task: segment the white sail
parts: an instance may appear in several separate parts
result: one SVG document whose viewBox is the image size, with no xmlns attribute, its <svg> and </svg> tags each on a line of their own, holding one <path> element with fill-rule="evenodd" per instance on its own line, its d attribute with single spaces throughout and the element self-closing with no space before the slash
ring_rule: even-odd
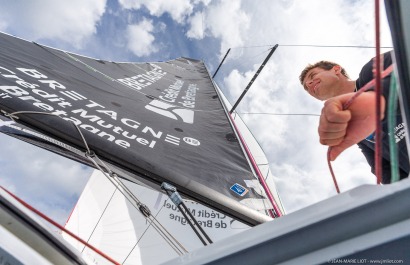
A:
<svg viewBox="0 0 410 265">
<path fill-rule="evenodd" d="M 145 219 L 141 213 L 131 205 L 119 190 L 99 171 L 94 171 L 67 223 L 66 228 L 113 259 L 122 264 L 157 264 L 178 256 L 176 253 Z M 204 246 L 200 241 L 177 208 L 166 195 L 148 188 L 126 181 L 125 185 L 150 209 L 153 216 L 168 230 L 172 233 L 175 237 L 189 252 Z M 191 212 L 209 236 L 214 242 L 248 229 L 249 227 L 225 215 L 190 200 L 184 200 Z M 62 236 L 86 257 L 90 258 L 99 264 L 111 264 L 106 260 L 64 232 Z"/>
</svg>

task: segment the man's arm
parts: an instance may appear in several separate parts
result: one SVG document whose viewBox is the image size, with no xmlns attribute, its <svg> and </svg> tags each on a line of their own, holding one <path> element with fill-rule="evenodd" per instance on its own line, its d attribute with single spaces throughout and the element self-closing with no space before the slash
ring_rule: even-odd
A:
<svg viewBox="0 0 410 265">
<path fill-rule="evenodd" d="M 371 91 L 363 93 L 352 102 L 348 109 L 343 110 L 343 105 L 355 94 L 353 93 L 344 94 L 330 99 L 325 102 L 321 115 L 318 130 L 321 144 L 325 145 L 332 146 L 330 157 L 332 161 L 347 148 L 361 141 L 375 131 L 376 125 L 375 109 L 376 103 L 376 97 L 375 92 Z M 381 106 L 382 120 L 384 116 L 385 104 L 385 98 L 382 97 Z"/>
</svg>

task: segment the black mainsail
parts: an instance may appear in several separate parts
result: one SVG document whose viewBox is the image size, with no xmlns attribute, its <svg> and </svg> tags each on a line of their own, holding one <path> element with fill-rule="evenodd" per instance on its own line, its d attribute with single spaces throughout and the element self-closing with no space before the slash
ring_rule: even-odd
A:
<svg viewBox="0 0 410 265">
<path fill-rule="evenodd" d="M 160 190 L 161 183 L 166 181 L 177 187 L 179 192 L 206 205 L 221 211 L 248 224 L 257 224 L 269 219 L 239 202 L 244 199 L 266 199 L 263 195 L 246 186 L 246 181 L 255 179 L 254 174 L 242 149 L 230 120 L 203 62 L 187 58 L 181 58 L 165 62 L 147 63 L 121 63 L 98 60 L 39 45 L 4 34 L 0 34 L 0 107 L 2 120 L 10 122 L 10 114 L 16 113 L 13 117 L 18 123 L 2 123 L 1 131 L 89 165 L 85 156 L 86 146 L 123 178 L 150 186 Z M 81 130 L 85 140 L 81 138 L 77 128 Z M 42 115 L 37 112 L 55 114 Z"/>
</svg>

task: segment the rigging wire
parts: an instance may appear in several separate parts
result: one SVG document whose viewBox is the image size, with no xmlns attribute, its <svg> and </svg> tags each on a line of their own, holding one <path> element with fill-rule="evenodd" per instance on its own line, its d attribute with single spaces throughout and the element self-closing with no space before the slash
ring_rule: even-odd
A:
<svg viewBox="0 0 410 265">
<path fill-rule="evenodd" d="M 304 47 L 323 48 L 357 48 L 370 49 L 374 49 L 375 47 L 376 46 L 371 46 L 351 45 L 325 45 L 305 44 L 279 44 L 279 46 L 284 47 Z M 249 46 L 243 46 L 233 47 L 230 49 L 242 49 L 253 48 L 270 47 L 274 45 L 251 45 Z M 384 46 L 379 48 L 388 49 L 386 48 L 391 49 L 394 47 L 388 46 Z"/>
<path fill-rule="evenodd" d="M 238 114 L 251 115 L 264 115 L 281 116 L 313 116 L 320 117 L 320 115 L 318 114 L 299 113 L 269 113 L 247 112 L 238 112 Z"/>
<path fill-rule="evenodd" d="M 102 219 L 115 194 L 117 190 L 118 189 L 115 189 L 111 196 L 110 197 L 110 198 L 107 204 L 101 214 L 98 220 L 91 233 L 90 234 L 89 238 L 87 240 L 88 243 L 91 239 L 94 233 L 97 228 L 98 225 Z M 87 246 L 84 246 L 81 252 L 82 253 L 83 253 L 86 247 Z"/>
<path fill-rule="evenodd" d="M 121 265 L 110 257 L 87 242 L 83 240 L 50 218 L 32 206 L 15 195 L 0 185 L 1 189 L 2 189 L 19 202 L 25 207 L 31 211 L 35 213 L 42 218 L 62 231 L 66 233 L 78 241 L 91 249 L 95 252 L 103 257 L 112 263 L 117 265 Z"/>
<path fill-rule="evenodd" d="M 151 226 L 151 223 L 149 223 L 149 225 L 147 227 L 143 232 L 137 242 L 136 242 L 131 250 L 127 256 L 123 261 L 122 264 L 124 264 L 130 256 L 131 254 L 137 246 L 142 239 L 143 237 Z M 157 217 L 163 208 L 164 206 L 163 204 L 155 216 L 156 219 Z"/>
<path fill-rule="evenodd" d="M 249 65 L 250 64 L 246 61 L 250 59 L 256 60 L 254 59 L 262 58 L 262 55 L 264 55 L 270 51 L 272 49 L 266 49 L 261 52 L 251 55 L 247 56 L 245 60 L 244 58 L 241 63 L 237 63 L 236 66 L 237 70 L 238 69 L 243 66 L 245 65 Z M 273 46 L 272 44 L 271 48 Z"/>
<path fill-rule="evenodd" d="M 79 127 L 73 122 L 67 121 L 73 124 L 82 138 L 83 143 L 87 150 L 85 153 L 85 155 L 104 176 L 116 187 L 131 204 L 135 208 L 140 212 L 159 234 L 177 253 L 177 254 L 182 255 L 188 252 L 176 238 L 172 236 L 170 232 L 164 227 L 162 225 L 156 218 L 152 216 L 148 208 L 143 204 L 140 201 L 118 178 L 117 174 L 115 173 L 101 160 L 99 158 L 89 147 Z M 16 114 L 36 114 L 49 115 L 57 117 L 61 117 L 55 113 L 51 112 L 23 111 L 16 111 L 18 112 L 8 113 L 3 112 L 4 116 L 11 118 L 14 121 L 19 118 Z M 99 165 L 101 164 L 104 168 L 104 169 Z M 121 189 L 117 188 L 121 186 Z"/>
<path fill-rule="evenodd" d="M 136 209 L 140 211 L 146 219 L 166 242 L 178 253 L 176 254 L 182 255 L 188 252 L 182 245 L 182 244 L 177 241 L 176 238 L 171 235 L 162 225 L 157 219 L 153 217 L 148 208 L 143 204 L 140 201 L 118 178 L 118 176 L 107 167 L 102 160 L 100 160 L 94 153 L 93 156 L 102 164 L 103 164 L 108 174 L 104 171 L 96 161 L 90 157 L 95 166 L 118 188 L 118 186 L 122 187 L 119 190 L 124 196 Z M 136 203 L 136 205 L 133 204 Z"/>
</svg>

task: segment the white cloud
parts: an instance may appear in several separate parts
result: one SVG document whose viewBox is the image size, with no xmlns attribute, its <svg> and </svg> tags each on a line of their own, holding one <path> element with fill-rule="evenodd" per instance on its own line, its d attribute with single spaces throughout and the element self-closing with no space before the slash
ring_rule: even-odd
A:
<svg viewBox="0 0 410 265">
<path fill-rule="evenodd" d="M 191 16 L 188 21 L 190 25 L 190 27 L 186 34 L 188 38 L 199 39 L 205 38 L 204 37 L 204 29 L 205 31 L 204 25 L 203 14 L 202 12 L 198 12 Z"/>
<path fill-rule="evenodd" d="M 173 20 L 177 21 L 178 23 L 182 23 L 187 15 L 192 14 L 193 7 L 189 0 L 175 0 L 171 1 L 167 0 L 154 0 L 156 1 L 148 0 L 118 0 L 121 6 L 126 9 L 140 9 L 143 5 L 149 10 L 151 15 L 159 17 L 166 13 L 167 13 L 171 16 Z"/>
<path fill-rule="evenodd" d="M 128 42 L 127 46 L 132 52 L 138 56 L 147 56 L 157 51 L 157 49 L 154 44 L 155 38 L 152 33 L 154 28 L 152 21 L 145 19 L 138 24 L 128 26 L 127 31 Z"/>
<path fill-rule="evenodd" d="M 244 37 L 247 33 L 251 21 L 249 15 L 241 7 L 241 0 L 233 0 L 231 1 L 219 1 L 214 5 L 209 6 L 206 11 L 206 28 L 211 36 L 221 39 L 221 46 L 220 50 L 221 54 L 224 54 L 228 48 L 240 46 L 244 45 Z M 253 1 L 252 4 L 256 4 Z"/>
<path fill-rule="evenodd" d="M 80 0 L 66 1 L 40 0 L 26 1 L 18 0 L 10 2 L 11 1 L 0 1 L 1 6 L 0 13 L 0 24 L 3 30 L 13 29 L 13 33 L 30 40 L 51 39 L 63 41 L 72 45 L 78 48 L 82 46 L 86 39 L 96 32 L 96 25 L 105 11 L 106 0 L 94 0 L 84 1 Z"/>
<path fill-rule="evenodd" d="M 195 5 L 203 3 L 202 4 L 206 6 L 208 5 L 208 4 L 212 2 L 212 0 L 193 0 L 193 2 Z"/>
</svg>

